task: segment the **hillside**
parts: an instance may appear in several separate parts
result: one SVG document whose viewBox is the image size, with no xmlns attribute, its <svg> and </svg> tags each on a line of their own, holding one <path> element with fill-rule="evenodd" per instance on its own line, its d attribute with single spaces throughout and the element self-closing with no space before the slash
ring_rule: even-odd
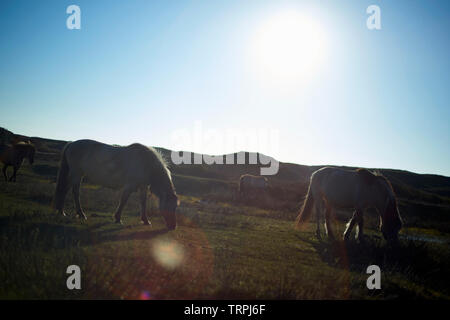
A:
<svg viewBox="0 0 450 320">
<path fill-rule="evenodd" d="M 399 203 L 403 216 L 409 225 L 424 224 L 431 224 L 443 232 L 450 232 L 450 177 L 428 174 L 419 174 L 403 170 L 370 168 L 379 171 L 390 180 L 399 199 Z M 238 179 L 243 174 L 247 173 L 259 175 L 260 165 L 228 165 L 186 164 L 176 165 L 171 162 L 170 150 L 156 147 L 168 162 L 174 177 L 174 182 L 178 193 L 203 197 L 212 200 L 234 200 Z M 322 166 L 308 166 L 281 162 L 278 174 L 271 176 L 267 176 L 270 185 L 269 196 L 256 206 L 292 211 L 296 211 L 306 193 L 310 175 Z M 30 140 L 37 148 L 36 163 L 33 167 L 34 173 L 56 179 L 60 153 L 67 142 L 37 137 L 29 137 L 11 132 L 4 128 L 0 128 L 0 143 L 7 143 L 23 140 Z M 246 160 L 250 154 L 246 153 Z"/>
<path fill-rule="evenodd" d="M 447 199 L 450 195 L 450 177 L 430 174 L 419 174 L 403 170 L 389 169 L 370 168 L 368 169 L 380 171 L 394 183 L 410 189 L 419 194 L 423 192 L 432 195 L 441 196 Z M 156 147 L 171 164 L 171 168 L 175 174 L 211 179 L 230 181 L 237 181 L 241 175 L 246 173 L 259 174 L 260 165 L 198 165 L 194 164 L 188 165 L 175 165 L 171 163 L 170 158 L 171 150 Z M 271 176 L 267 176 L 273 185 L 280 186 L 284 186 L 292 184 L 297 185 L 303 185 L 309 178 L 312 172 L 323 166 L 307 166 L 298 164 L 286 163 L 280 162 L 280 169 L 277 175 Z M 0 143 L 10 143 L 14 141 L 29 140 L 34 143 L 40 156 L 44 158 L 59 155 L 67 141 L 63 141 L 37 137 L 29 137 L 22 135 L 13 133 L 5 129 L 0 127 Z M 246 152 L 246 159 L 248 159 L 248 152 Z M 346 167 L 350 169 L 355 167 Z"/>
<path fill-rule="evenodd" d="M 111 216 L 117 205 L 119 192 L 84 182 L 80 200 L 89 220 L 81 222 L 74 214 L 73 197 L 70 193 L 66 202 L 67 217 L 57 216 L 51 207 L 60 153 L 66 142 L 36 137 L 25 137 L 0 128 L 1 143 L 30 139 L 35 144 L 37 151 L 33 167 L 26 162 L 19 171 L 16 183 L 0 182 L 0 278 L 4 279 L 0 288 L 0 299 L 99 299 L 103 298 L 124 299 L 381 299 L 403 298 L 450 299 L 448 284 L 450 224 L 449 177 L 424 175 L 398 170 L 379 170 L 391 180 L 398 195 L 400 211 L 405 223 L 398 247 L 390 247 L 382 239 L 378 230 L 378 216 L 367 212 L 364 245 L 352 240 L 348 243 L 320 241 L 314 235 L 314 224 L 309 224 L 301 233 L 293 228 L 293 222 L 304 197 L 310 173 L 320 167 L 281 163 L 278 175 L 269 177 L 269 191 L 253 199 L 236 198 L 237 180 L 242 173 L 259 173 L 256 165 L 171 165 L 174 181 L 181 203 L 177 210 L 178 229 L 168 232 L 158 210 L 157 199 L 150 196 L 147 212 L 152 223 L 150 228 L 139 223 L 139 201 L 136 194 L 132 194 L 123 214 L 124 225 L 113 224 Z M 371 293 L 365 288 L 367 265 L 376 264 L 383 270 L 382 289 Z M 78 264 L 84 273 L 82 290 L 67 290 L 65 268 L 72 264 Z M 338 211 L 334 227 L 341 234 L 350 212 Z M 169 160 L 170 150 L 159 148 L 160 152 Z"/>
</svg>

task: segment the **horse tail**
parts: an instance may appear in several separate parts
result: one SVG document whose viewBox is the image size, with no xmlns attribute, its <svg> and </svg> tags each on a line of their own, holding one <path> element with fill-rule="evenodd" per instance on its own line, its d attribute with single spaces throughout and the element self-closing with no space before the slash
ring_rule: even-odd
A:
<svg viewBox="0 0 450 320">
<path fill-rule="evenodd" d="M 69 181 L 69 167 L 66 156 L 66 146 L 63 150 L 57 177 L 57 181 L 56 188 L 53 201 L 53 207 L 58 210 L 62 210 L 64 205 L 64 201 L 65 195 Z"/>
<path fill-rule="evenodd" d="M 311 187 L 311 183 L 310 183 L 307 194 L 299 214 L 297 216 L 295 225 L 297 229 L 301 226 L 301 224 L 308 220 L 311 216 L 313 211 L 314 203 L 314 198 L 312 194 Z"/>
</svg>

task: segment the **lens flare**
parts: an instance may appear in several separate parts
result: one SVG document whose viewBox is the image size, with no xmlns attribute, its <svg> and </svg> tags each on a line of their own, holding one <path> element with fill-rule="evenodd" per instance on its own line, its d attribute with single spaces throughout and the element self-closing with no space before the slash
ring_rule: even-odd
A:
<svg viewBox="0 0 450 320">
<path fill-rule="evenodd" d="M 150 300 L 151 298 L 151 296 L 149 292 L 147 291 L 142 291 L 139 297 L 140 300 Z"/>
<path fill-rule="evenodd" d="M 172 270 L 176 268 L 180 265 L 183 260 L 184 256 L 184 249 L 180 244 L 173 240 L 157 240 L 153 245 L 152 252 L 155 259 L 160 265 L 167 269 Z"/>
</svg>

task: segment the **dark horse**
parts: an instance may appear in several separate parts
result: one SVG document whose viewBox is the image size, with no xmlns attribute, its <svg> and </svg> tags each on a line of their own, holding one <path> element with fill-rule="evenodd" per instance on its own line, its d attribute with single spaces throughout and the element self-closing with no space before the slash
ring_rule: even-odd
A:
<svg viewBox="0 0 450 320">
<path fill-rule="evenodd" d="M 10 181 L 16 182 L 16 174 L 23 162 L 23 158 L 27 158 L 31 166 L 34 162 L 35 148 L 31 142 L 19 142 L 12 145 L 0 145 L 0 161 L 4 164 L 3 169 L 3 174 L 6 182 L 7 180 L 8 182 L 7 169 L 9 166 L 13 166 L 13 175 L 9 178 L 9 182 Z"/>
<path fill-rule="evenodd" d="M 314 208 L 316 212 L 317 226 L 317 236 L 320 237 L 320 231 L 319 224 L 321 215 L 325 214 L 325 228 L 329 237 L 333 238 L 330 222 L 332 211 L 336 208 L 354 208 L 353 216 L 350 220 L 344 233 L 344 239 L 348 239 L 354 225 L 357 224 L 357 238 L 362 240 L 363 232 L 363 213 L 366 208 L 372 207 L 376 209 L 380 216 L 380 228 L 384 237 L 389 241 L 395 241 L 402 226 L 402 221 L 398 210 L 396 198 L 391 184 L 388 179 L 378 173 L 373 173 L 366 169 L 348 170 L 330 167 L 325 167 L 316 171 L 311 175 L 309 187 L 307 195 L 296 221 L 297 227 L 299 227 L 312 215 Z"/>
<path fill-rule="evenodd" d="M 139 190 L 141 209 L 141 219 L 144 224 L 149 224 L 146 211 L 147 186 L 159 199 L 160 211 L 165 219 L 167 227 L 172 230 L 176 228 L 176 219 L 175 212 L 179 202 L 172 182 L 171 175 L 163 158 L 156 150 L 137 143 L 124 147 L 117 147 L 90 140 L 79 140 L 67 144 L 64 149 L 58 174 L 57 183 L 54 199 L 54 206 L 60 214 L 65 215 L 63 210 L 65 197 L 70 188 L 72 188 L 77 213 L 81 218 L 87 219 L 80 205 L 79 196 L 81 181 L 84 176 L 88 178 L 90 182 L 112 188 L 123 188 L 119 205 L 114 216 L 116 223 L 121 223 L 121 213 L 131 193 Z"/>
</svg>

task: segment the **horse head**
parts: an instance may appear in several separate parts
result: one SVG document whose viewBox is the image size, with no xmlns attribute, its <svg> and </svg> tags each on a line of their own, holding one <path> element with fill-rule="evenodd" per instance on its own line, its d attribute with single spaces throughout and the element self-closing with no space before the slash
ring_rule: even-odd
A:
<svg viewBox="0 0 450 320">
<path fill-rule="evenodd" d="M 168 193 L 160 197 L 160 204 L 159 209 L 165 220 L 167 228 L 170 230 L 174 230 L 176 227 L 176 209 L 179 205 L 179 201 L 177 195 L 174 193 Z"/>
<path fill-rule="evenodd" d="M 395 197 L 388 197 L 384 212 L 381 216 L 381 223 L 380 228 L 383 235 L 386 240 L 390 242 L 396 242 L 398 239 L 398 234 L 402 226 L 402 221 L 398 210 L 397 203 Z"/>
<path fill-rule="evenodd" d="M 29 150 L 27 156 L 30 164 L 31 166 L 34 162 L 34 158 L 35 152 L 36 151 L 34 145 L 29 141 L 28 140 Z"/>
<path fill-rule="evenodd" d="M 31 166 L 34 162 L 34 158 L 36 149 L 34 145 L 32 144 L 30 140 L 24 141 L 18 141 L 17 143 L 17 138 L 16 140 L 12 146 L 13 147 L 12 149 L 13 151 L 20 160 L 27 158 Z"/>
</svg>

